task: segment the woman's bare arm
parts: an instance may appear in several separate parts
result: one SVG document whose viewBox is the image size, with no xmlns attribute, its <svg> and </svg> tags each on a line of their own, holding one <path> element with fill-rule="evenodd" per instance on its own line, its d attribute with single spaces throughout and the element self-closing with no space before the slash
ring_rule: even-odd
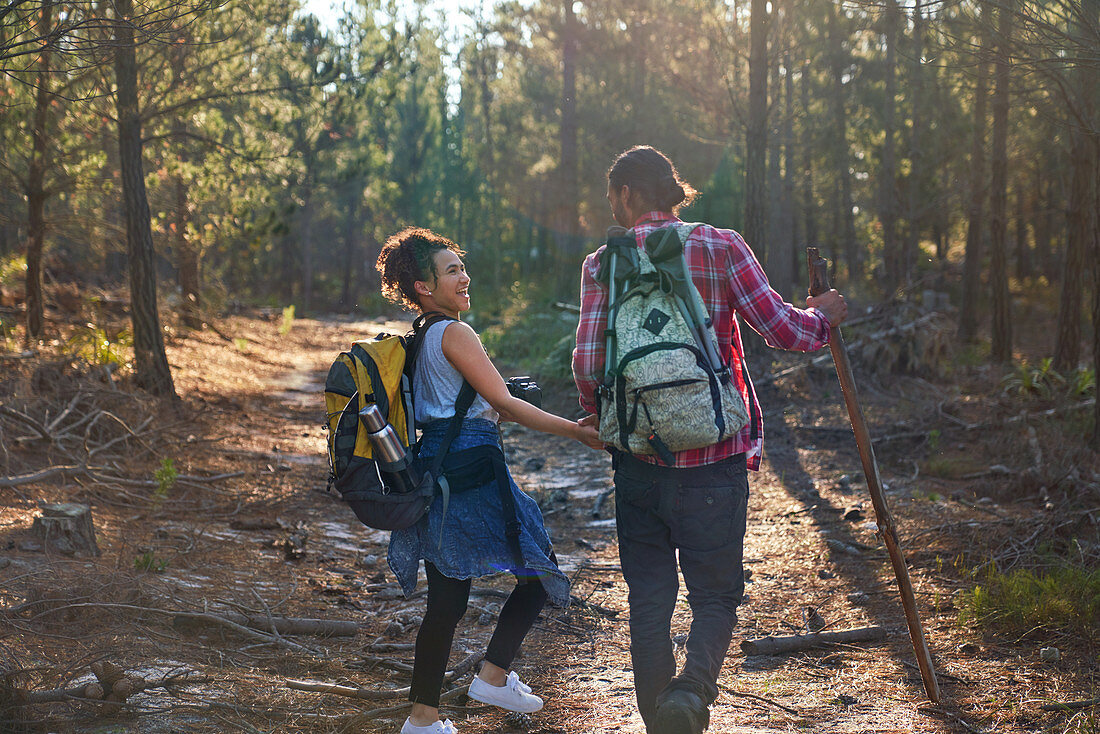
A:
<svg viewBox="0 0 1100 734">
<path fill-rule="evenodd" d="M 578 440 L 592 448 L 602 448 L 595 426 L 581 424 L 544 411 L 510 394 L 503 379 L 486 354 L 479 338 L 472 328 L 462 322 L 454 322 L 447 325 L 442 341 L 443 354 L 474 389 L 506 420 L 511 420 L 533 429 Z"/>
</svg>

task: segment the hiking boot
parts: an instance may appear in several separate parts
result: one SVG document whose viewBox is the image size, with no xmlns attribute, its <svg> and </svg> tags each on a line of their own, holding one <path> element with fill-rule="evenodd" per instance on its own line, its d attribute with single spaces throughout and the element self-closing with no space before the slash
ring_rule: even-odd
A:
<svg viewBox="0 0 1100 734">
<path fill-rule="evenodd" d="M 436 721 L 429 725 L 423 726 L 419 726 L 412 724 L 411 720 L 407 718 L 401 730 L 401 734 L 457 734 L 457 730 L 449 719 L 442 721 Z"/>
<path fill-rule="evenodd" d="M 469 698 L 507 710 L 520 713 L 532 713 L 539 710 L 543 707 L 543 700 L 531 693 L 532 689 L 521 681 L 515 672 L 509 672 L 504 686 L 495 686 L 476 676 L 470 686 L 467 694 Z"/>
<path fill-rule="evenodd" d="M 692 691 L 682 688 L 676 688 L 663 693 L 658 699 L 655 722 L 657 734 L 701 734 L 709 724 L 709 710 L 702 698 Z"/>
</svg>

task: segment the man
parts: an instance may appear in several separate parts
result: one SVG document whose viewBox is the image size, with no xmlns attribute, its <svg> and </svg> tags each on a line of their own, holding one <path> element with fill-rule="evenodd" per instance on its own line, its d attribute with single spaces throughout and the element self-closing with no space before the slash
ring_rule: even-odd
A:
<svg viewBox="0 0 1100 734">
<path fill-rule="evenodd" d="M 808 309 L 794 308 L 771 288 L 755 256 L 738 233 L 705 225 L 694 230 L 683 248 L 691 275 L 713 321 L 722 359 L 729 367 L 750 414 L 742 431 L 707 447 L 676 452 L 671 467 L 652 457 L 612 451 L 621 566 L 628 588 L 632 661 L 638 707 L 649 734 L 699 734 L 709 725 L 709 707 L 718 694 L 717 678 L 730 642 L 744 588 L 742 557 L 748 489 L 747 469 L 758 470 L 762 448 L 762 413 L 746 367 L 735 312 L 775 348 L 812 351 L 827 344 L 830 325 L 839 325 L 848 315 L 844 298 L 834 290 L 807 300 Z M 652 230 L 679 221 L 675 213 L 698 193 L 681 178 L 668 158 L 650 146 L 637 146 L 619 155 L 609 170 L 607 198 L 617 224 L 633 229 L 639 248 Z M 595 392 L 603 375 L 608 288 L 596 280 L 602 248 L 586 258 L 582 269 L 581 313 L 572 365 L 582 407 L 595 413 Z M 685 580 L 692 617 L 684 666 L 677 676 L 670 630 L 678 588 L 677 561 Z"/>
</svg>

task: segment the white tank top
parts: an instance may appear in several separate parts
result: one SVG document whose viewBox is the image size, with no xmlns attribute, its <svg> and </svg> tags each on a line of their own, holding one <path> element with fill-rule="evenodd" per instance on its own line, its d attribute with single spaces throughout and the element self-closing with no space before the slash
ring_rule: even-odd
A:
<svg viewBox="0 0 1100 734">
<path fill-rule="evenodd" d="M 454 404 L 462 385 L 463 377 L 444 355 L 442 348 L 442 339 L 446 329 L 454 321 L 444 320 L 432 324 L 422 336 L 423 341 L 416 359 L 413 379 L 414 409 L 416 422 L 422 424 L 434 420 L 450 418 L 455 414 Z M 497 423 L 500 415 L 478 394 L 467 413 L 467 418 L 481 418 Z"/>
</svg>

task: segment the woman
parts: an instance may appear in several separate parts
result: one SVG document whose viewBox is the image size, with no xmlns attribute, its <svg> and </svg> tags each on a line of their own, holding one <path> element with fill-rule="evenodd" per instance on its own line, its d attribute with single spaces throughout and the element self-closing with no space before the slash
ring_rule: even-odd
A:
<svg viewBox="0 0 1100 734">
<path fill-rule="evenodd" d="M 477 447 L 488 447 L 499 467 L 498 478 L 472 488 L 452 487 L 448 502 L 434 501 L 428 513 L 413 527 L 391 533 L 388 562 L 407 596 L 415 589 L 419 562 L 424 559 L 428 583 L 427 609 L 416 640 L 413 677 L 409 698 L 414 704 L 400 734 L 455 734 L 453 723 L 439 720 L 439 696 L 456 627 L 466 610 L 472 579 L 509 569 L 519 580 L 501 611 L 481 669 L 469 688 L 470 698 L 512 711 L 529 713 L 541 709 L 543 701 L 508 668 L 546 601 L 565 607 L 569 598 L 569 582 L 558 567 L 537 504 L 517 488 L 493 447 L 499 447 L 498 420 L 510 420 L 538 430 L 575 439 L 595 449 L 603 448 L 595 428 L 555 416 L 512 396 L 472 328 L 460 321 L 460 314 L 470 309 L 469 280 L 461 256 L 466 254 L 454 243 L 426 229 L 408 228 L 388 239 L 377 261 L 384 296 L 425 314 L 435 312 L 448 316 L 422 329 L 413 378 L 416 423 L 422 430 L 421 457 L 434 456 L 455 410 L 456 399 L 464 379 L 477 393 L 446 456 Z M 505 518 L 512 505 L 520 527 L 517 544 L 506 539 Z"/>
</svg>

